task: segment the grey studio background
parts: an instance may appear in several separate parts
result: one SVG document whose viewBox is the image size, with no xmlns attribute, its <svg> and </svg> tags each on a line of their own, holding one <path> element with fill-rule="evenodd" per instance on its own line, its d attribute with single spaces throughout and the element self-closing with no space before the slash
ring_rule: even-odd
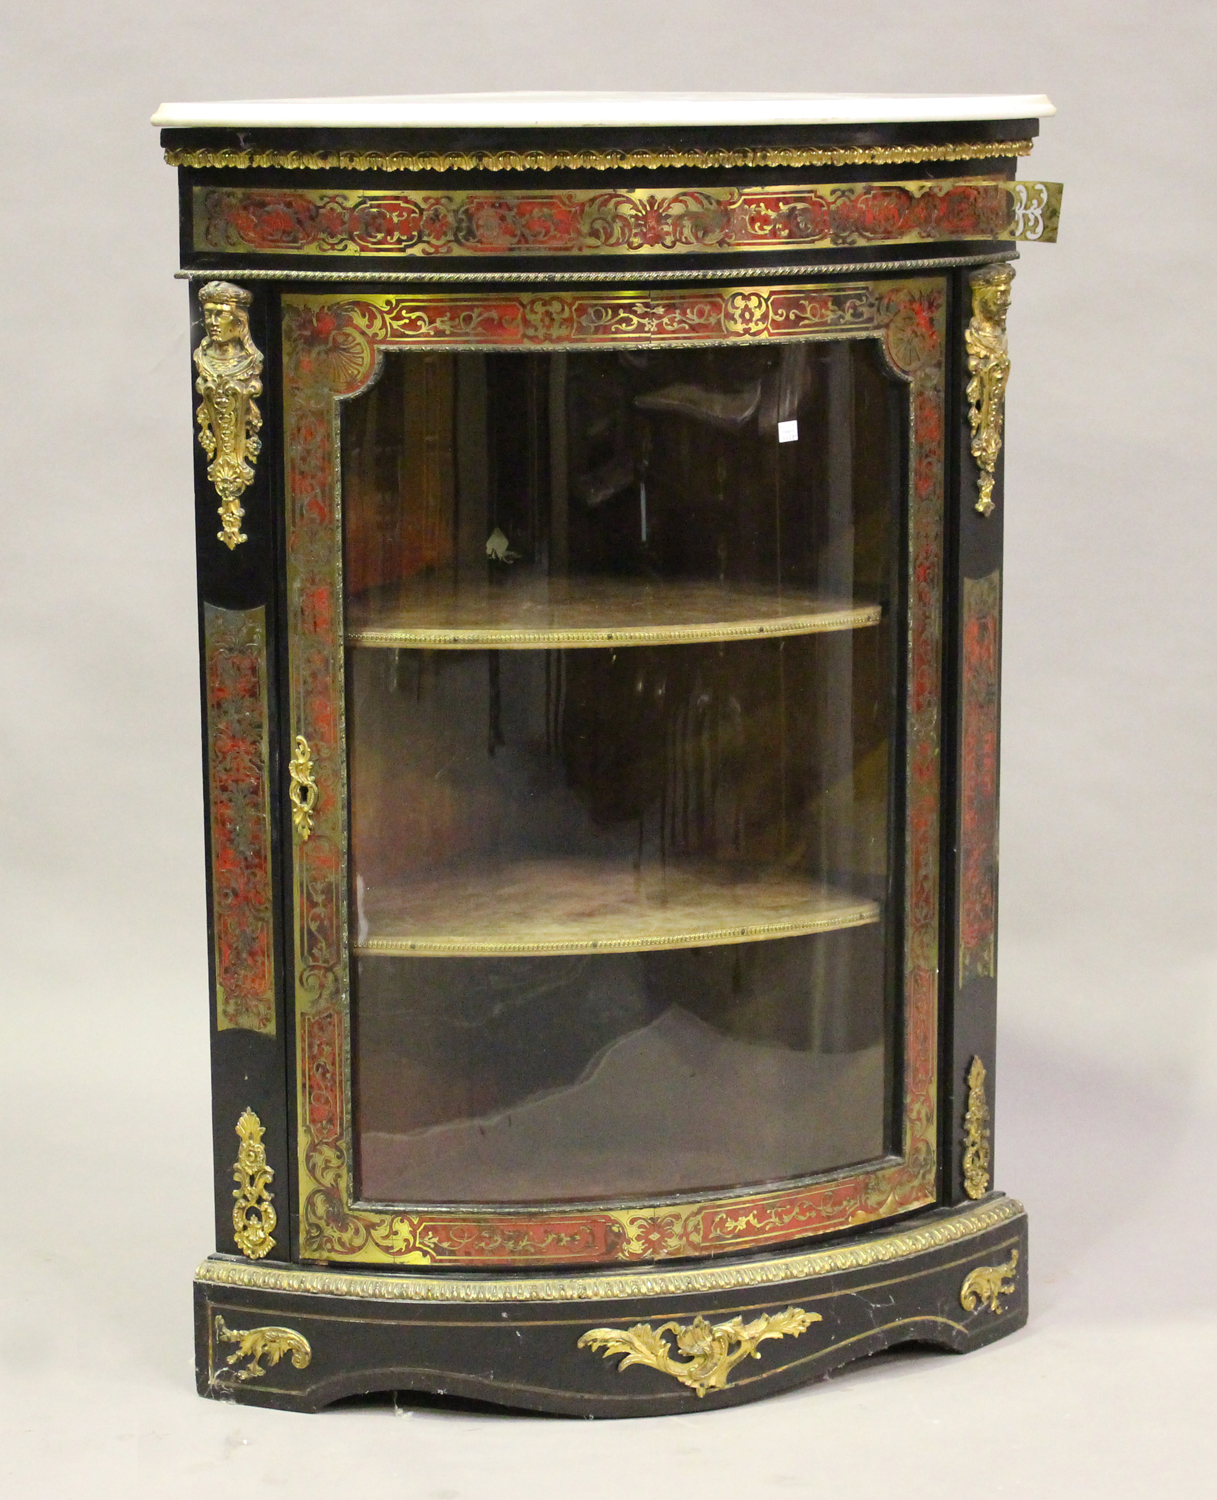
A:
<svg viewBox="0 0 1217 1500">
<path fill-rule="evenodd" d="M 1175 0 L 1151 8 L 1118 0 L 852 0 L 380 0 L 173 3 L 4 0 L 3 460 L 0 925 L 3 1210 L 0 1214 L 0 1470 L 8 1493 L 41 1498 L 385 1493 L 421 1500 L 663 1494 L 1102 1496 L 1199 1493 L 1214 1394 L 1217 1221 L 1210 1178 L 1217 1099 L 1214 742 L 1213 96 L 1217 8 Z M 190 1273 L 210 1245 L 206 971 L 190 464 L 193 433 L 185 285 L 176 281 L 176 188 L 146 118 L 168 100 L 518 88 L 1048 92 L 1059 108 L 1021 174 L 1066 182 L 1061 243 L 1024 248 L 1015 288 L 1008 426 L 1001 994 L 996 1181 L 1031 1210 L 1033 1314 L 1027 1331 L 967 1358 L 906 1353 L 758 1406 L 699 1416 L 603 1424 L 362 1405 L 308 1418 L 200 1402 L 191 1385 Z"/>
</svg>

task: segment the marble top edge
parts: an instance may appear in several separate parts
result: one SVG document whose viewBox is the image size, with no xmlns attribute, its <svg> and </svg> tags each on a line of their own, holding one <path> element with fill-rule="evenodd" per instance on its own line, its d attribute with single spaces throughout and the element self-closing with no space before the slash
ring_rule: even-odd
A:
<svg viewBox="0 0 1217 1500">
<path fill-rule="evenodd" d="M 151 123 L 163 127 L 368 127 L 375 128 L 725 126 L 883 124 L 1045 118 L 1056 112 L 1046 95 L 951 95 L 831 93 L 605 93 L 517 92 L 161 104 Z"/>
</svg>

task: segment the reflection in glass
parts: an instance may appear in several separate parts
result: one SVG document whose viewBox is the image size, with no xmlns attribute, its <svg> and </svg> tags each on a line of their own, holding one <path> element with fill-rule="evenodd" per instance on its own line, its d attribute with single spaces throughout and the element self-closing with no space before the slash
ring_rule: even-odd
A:
<svg viewBox="0 0 1217 1500">
<path fill-rule="evenodd" d="M 895 970 L 894 806 L 904 388 L 887 373 L 875 342 L 559 354 L 388 354 L 379 383 L 344 409 L 343 460 L 355 1077 L 361 1196 L 384 1202 L 529 1202 L 644 1197 L 778 1180 L 869 1160 L 889 1146 Z"/>
</svg>

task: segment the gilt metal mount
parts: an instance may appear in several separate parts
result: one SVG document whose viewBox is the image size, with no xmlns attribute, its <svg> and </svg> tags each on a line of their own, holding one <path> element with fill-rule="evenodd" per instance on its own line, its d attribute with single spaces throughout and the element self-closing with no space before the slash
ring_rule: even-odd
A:
<svg viewBox="0 0 1217 1500">
<path fill-rule="evenodd" d="M 723 1389 L 734 1367 L 746 1358 L 760 1358 L 758 1346 L 762 1340 L 801 1335 L 812 1323 L 822 1321 L 820 1315 L 791 1306 L 780 1313 L 763 1315 L 745 1324 L 738 1316 L 722 1323 L 708 1324 L 700 1314 L 688 1326 L 671 1320 L 655 1328 L 645 1322 L 624 1330 L 602 1327 L 582 1334 L 577 1346 L 601 1350 L 605 1358 L 624 1355 L 617 1368 L 620 1372 L 635 1364 L 646 1365 L 673 1377 L 704 1398 L 708 1391 Z M 669 1342 L 669 1335 L 675 1335 L 675 1351 Z"/>
<path fill-rule="evenodd" d="M 240 529 L 244 513 L 239 499 L 254 479 L 254 467 L 260 448 L 261 415 L 255 398 L 261 394 L 263 358 L 250 336 L 248 309 L 253 297 L 250 292 L 225 281 L 210 281 L 197 292 L 203 310 L 205 333 L 193 356 L 198 373 L 196 389 L 202 399 L 197 411 L 199 441 L 209 460 L 207 473 L 221 500 L 219 512 L 222 528 L 217 537 L 231 551 L 249 538 Z"/>
<path fill-rule="evenodd" d="M 968 1096 L 964 1122 L 964 1140 L 963 1173 L 965 1190 L 969 1198 L 979 1199 L 988 1192 L 990 1180 L 991 1142 L 989 1126 L 990 1112 L 986 1096 L 986 1069 L 978 1056 L 974 1056 L 968 1074 Z"/>
<path fill-rule="evenodd" d="M 988 266 L 971 276 L 972 316 L 965 334 L 970 379 L 966 389 L 972 435 L 971 450 L 979 468 L 979 490 L 974 509 L 983 516 L 989 516 L 994 508 L 992 496 L 1002 441 L 1005 393 L 1010 371 L 1006 322 L 1015 270 L 1007 264 Z"/>
<path fill-rule="evenodd" d="M 965 1312 L 973 1312 L 985 1305 L 994 1314 L 1000 1314 L 1002 1310 L 1000 1299 L 1015 1294 L 1015 1277 L 1020 1253 L 1014 1248 L 1009 1260 L 999 1266 L 985 1266 L 977 1267 L 967 1274 L 961 1288 L 960 1302 Z"/>
<path fill-rule="evenodd" d="M 233 1213 L 234 1237 L 239 1248 L 249 1259 L 261 1259 L 276 1245 L 272 1233 L 277 1223 L 277 1215 L 271 1200 L 273 1196 L 268 1190 L 275 1172 L 268 1166 L 265 1148 L 262 1143 L 264 1127 L 253 1109 L 245 1108 L 235 1128 L 241 1143 L 234 1168 L 235 1202 Z"/>
<path fill-rule="evenodd" d="M 311 1347 L 303 1335 L 284 1327 L 268 1326 L 245 1330 L 227 1328 L 222 1316 L 216 1314 L 214 1324 L 216 1341 L 236 1343 L 239 1347 L 227 1357 L 226 1364 L 231 1370 L 223 1371 L 239 1381 L 259 1378 L 267 1373 L 267 1366 L 275 1366 L 284 1355 L 290 1355 L 292 1364 L 298 1369 L 306 1369 L 312 1358 Z M 242 1368 L 241 1361 L 248 1361 Z"/>
</svg>

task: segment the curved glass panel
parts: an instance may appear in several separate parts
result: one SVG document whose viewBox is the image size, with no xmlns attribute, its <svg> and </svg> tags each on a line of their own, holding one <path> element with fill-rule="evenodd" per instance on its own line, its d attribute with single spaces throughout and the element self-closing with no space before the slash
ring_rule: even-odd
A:
<svg viewBox="0 0 1217 1500">
<path fill-rule="evenodd" d="M 391 1203 L 528 1203 L 653 1197 L 793 1178 L 877 1158 L 890 1148 L 900 898 L 895 850 L 906 388 L 889 374 L 874 339 L 767 346 L 554 354 L 387 353 L 378 383 L 343 408 L 342 450 L 352 901 L 353 1062 L 360 1198 Z"/>
</svg>

